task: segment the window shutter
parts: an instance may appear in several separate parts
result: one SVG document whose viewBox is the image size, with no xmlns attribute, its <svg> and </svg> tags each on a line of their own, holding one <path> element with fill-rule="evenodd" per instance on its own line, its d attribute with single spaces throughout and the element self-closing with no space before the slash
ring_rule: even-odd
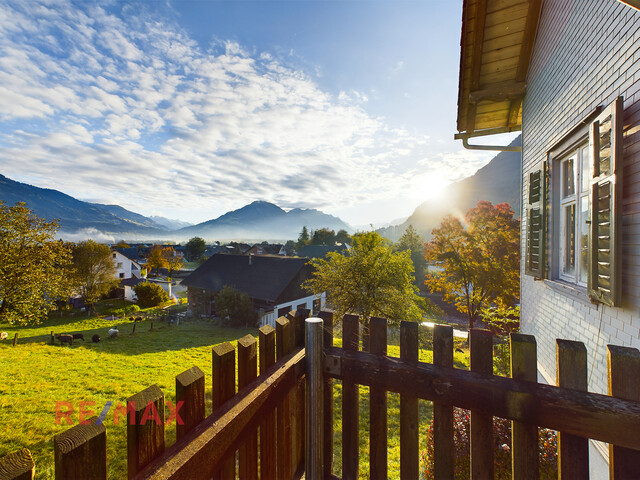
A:
<svg viewBox="0 0 640 480">
<path fill-rule="evenodd" d="M 545 277 L 546 263 L 546 217 L 545 213 L 546 193 L 546 161 L 542 168 L 529 174 L 529 190 L 527 210 L 527 219 L 526 252 L 525 273 L 541 279 Z"/>
<path fill-rule="evenodd" d="M 593 163 L 590 187 L 590 233 L 589 242 L 590 258 L 588 284 L 588 293 L 591 300 L 613 306 L 619 306 L 621 302 L 621 250 L 620 246 L 621 234 L 621 187 L 619 174 L 622 168 L 622 117 L 623 107 L 622 96 L 618 98 L 604 110 L 590 126 L 590 146 Z"/>
</svg>

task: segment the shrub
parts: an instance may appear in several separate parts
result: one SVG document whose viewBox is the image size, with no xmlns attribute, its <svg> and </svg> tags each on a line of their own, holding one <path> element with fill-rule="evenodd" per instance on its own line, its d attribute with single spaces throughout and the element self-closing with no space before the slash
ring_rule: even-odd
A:
<svg viewBox="0 0 640 480">
<path fill-rule="evenodd" d="M 134 287 L 134 290 L 138 299 L 138 305 L 143 308 L 153 307 L 169 300 L 169 296 L 161 286 L 157 284 L 149 282 L 145 282 L 139 284 Z"/>
<path fill-rule="evenodd" d="M 247 294 L 225 285 L 222 290 L 215 296 L 215 305 L 216 313 L 222 318 L 222 323 L 233 326 L 244 326 L 253 327 L 257 326 L 258 318 L 257 312 L 254 309 L 252 301 Z"/>
<path fill-rule="evenodd" d="M 455 466 L 454 479 L 459 480 L 470 478 L 470 411 L 454 408 L 454 428 Z M 494 476 L 495 480 L 511 479 L 511 428 L 510 421 L 502 418 L 494 417 L 494 432 L 493 436 L 494 450 Z M 539 435 L 539 479 L 554 479 L 558 478 L 557 467 L 557 439 L 556 432 L 545 428 L 539 428 Z M 427 440 L 427 450 L 421 454 L 424 465 L 423 474 L 424 480 L 430 480 L 434 479 L 433 468 L 433 447 L 434 437 L 432 421 L 428 431 Z"/>
<path fill-rule="evenodd" d="M 104 309 L 103 313 L 106 315 L 123 316 L 136 312 L 140 310 L 139 306 L 135 304 L 128 304 L 123 307 L 113 307 Z"/>
</svg>

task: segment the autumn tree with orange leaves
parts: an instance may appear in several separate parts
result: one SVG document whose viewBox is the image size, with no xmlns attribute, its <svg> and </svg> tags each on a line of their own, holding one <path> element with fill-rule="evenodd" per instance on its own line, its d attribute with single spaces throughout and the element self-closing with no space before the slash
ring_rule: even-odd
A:
<svg viewBox="0 0 640 480">
<path fill-rule="evenodd" d="M 509 204 L 505 203 L 494 205 L 487 201 L 480 201 L 476 207 L 468 211 L 463 221 L 450 215 L 444 218 L 440 226 L 432 231 L 433 238 L 426 246 L 425 256 L 428 262 L 441 267 L 443 271 L 427 274 L 425 284 L 433 291 L 442 292 L 445 300 L 452 302 L 459 311 L 468 315 L 469 327 L 472 328 L 482 309 L 494 304 L 502 306 L 511 306 L 517 302 L 519 294 L 519 238 L 519 220 L 512 217 L 514 213 Z"/>
</svg>

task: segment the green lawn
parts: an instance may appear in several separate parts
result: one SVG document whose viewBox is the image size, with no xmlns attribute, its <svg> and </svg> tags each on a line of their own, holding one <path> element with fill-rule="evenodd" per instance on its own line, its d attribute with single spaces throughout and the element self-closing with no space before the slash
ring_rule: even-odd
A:
<svg viewBox="0 0 640 480">
<path fill-rule="evenodd" d="M 257 335 L 257 329 L 220 328 L 207 321 L 186 321 L 177 326 L 155 321 L 154 330 L 150 332 L 150 320 L 138 322 L 135 335 L 130 335 L 134 323 L 96 318 L 65 318 L 51 320 L 39 327 L 14 327 L 0 324 L 0 330 L 9 332 L 9 339 L 0 343 L 0 368 L 5 379 L 0 384 L 0 457 L 22 447 L 30 448 L 35 460 L 37 478 L 54 478 L 52 436 L 70 427 L 55 424 L 55 401 L 70 401 L 75 406 L 74 421 L 78 420 L 78 405 L 80 401 L 94 401 L 97 416 L 107 400 L 124 403 L 128 397 L 153 384 L 157 385 L 164 391 L 166 399 L 175 404 L 175 376 L 195 364 L 206 374 L 207 414 L 211 413 L 211 346 L 226 341 L 234 341 L 247 334 Z M 114 426 L 112 410 L 105 421 L 108 433 L 108 478 L 126 478 L 126 427 L 123 421 Z M 399 395 L 388 394 L 389 421 L 389 477 L 399 477 Z M 360 478 L 368 478 L 368 388 L 361 386 L 360 415 Z M 340 475 L 341 455 L 340 382 L 335 382 L 335 473 Z M 75 340 L 72 347 L 49 344 L 51 329 L 57 333 L 83 333 L 87 341 Z M 431 403 L 420 402 L 421 425 L 420 432 L 421 451 L 425 449 L 426 434 L 431 417 Z M 427 329 L 420 329 L 420 361 L 431 362 L 430 340 Z M 455 346 L 462 346 L 466 353 L 455 353 L 456 367 L 468 369 L 468 352 L 458 340 Z M 175 424 L 166 427 L 166 443 L 171 446 L 175 439 Z M 397 340 L 390 337 L 388 355 L 399 356 Z M 118 339 L 110 339 L 106 330 L 115 325 L 121 327 Z M 96 344 L 91 343 L 91 336 L 97 332 L 103 340 Z M 18 345 L 14 348 L 10 342 L 17 331 L 19 335 Z M 340 346 L 339 337 L 335 343 Z"/>
</svg>

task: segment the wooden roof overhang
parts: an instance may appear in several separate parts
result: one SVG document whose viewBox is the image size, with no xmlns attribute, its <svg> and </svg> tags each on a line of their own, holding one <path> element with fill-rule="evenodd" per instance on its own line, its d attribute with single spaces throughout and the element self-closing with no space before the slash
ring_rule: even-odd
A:
<svg viewBox="0 0 640 480">
<path fill-rule="evenodd" d="M 456 139 L 462 139 L 468 149 L 468 138 L 522 130 L 522 103 L 526 89 L 526 77 L 536 32 L 542 0 L 464 0 L 463 6 L 458 101 L 457 130 Z M 489 147 L 484 149 L 504 150 L 508 147 Z"/>
</svg>

